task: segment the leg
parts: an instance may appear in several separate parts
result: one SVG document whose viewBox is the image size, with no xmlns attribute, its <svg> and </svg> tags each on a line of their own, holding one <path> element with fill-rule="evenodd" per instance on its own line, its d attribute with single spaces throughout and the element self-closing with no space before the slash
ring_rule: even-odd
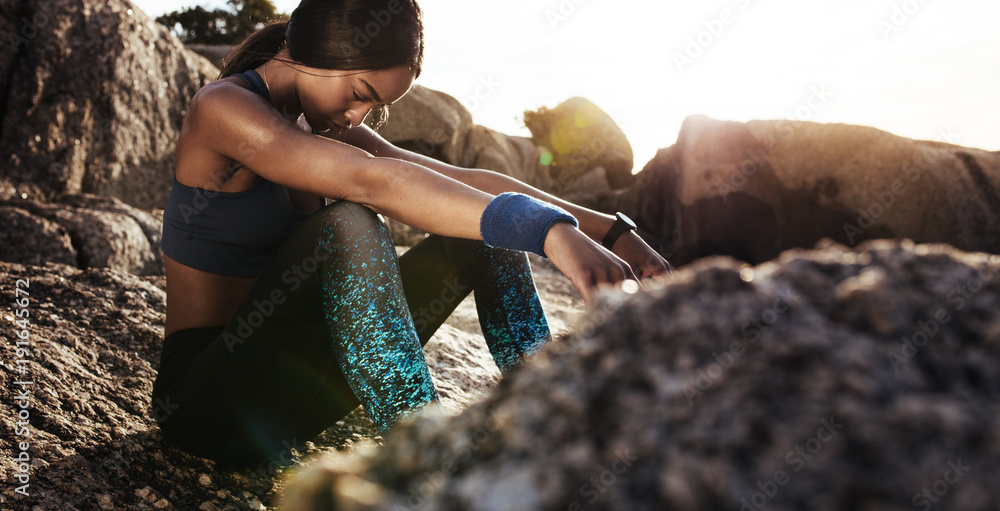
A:
<svg viewBox="0 0 1000 511">
<path fill-rule="evenodd" d="M 539 349 L 552 338 L 535 286 L 526 253 L 484 246 L 488 269 L 484 278 L 475 289 L 476 304 L 483 332 L 492 355 L 502 373 L 506 374 L 522 360 Z"/>
<path fill-rule="evenodd" d="M 181 376 L 158 388 L 154 395 L 154 413 L 165 436 L 189 452 L 227 464 L 246 464 L 305 442 L 354 409 L 360 400 L 369 413 L 382 417 L 381 429 L 398 414 L 397 409 L 405 400 L 416 406 L 436 397 L 401 293 L 395 254 L 383 224 L 367 208 L 347 202 L 331 204 L 309 217 L 292 233 L 250 289 L 231 320 L 218 336 L 182 363 Z M 387 356 L 365 346 L 369 338 L 388 349 L 407 351 Z M 377 368 L 377 364 L 406 364 L 406 370 L 397 367 Z M 385 407 L 375 390 L 388 390 Z M 381 334 L 386 327 L 401 338 Z M 401 319 L 390 316 L 402 310 Z M 337 306 L 342 299 L 351 306 Z"/>
<path fill-rule="evenodd" d="M 406 252 L 398 261 L 407 299 L 421 343 L 425 344 L 437 329 L 471 291 L 475 291 L 477 309 L 488 347 L 502 372 L 506 373 L 526 356 L 535 351 L 552 338 L 533 281 L 526 253 L 490 247 L 479 241 L 444 237 L 432 235 Z"/>
<path fill-rule="evenodd" d="M 356 205 L 345 214 L 338 214 L 325 226 L 322 237 L 332 258 L 346 263 L 334 265 L 322 275 L 322 291 L 325 319 L 329 335 L 336 347 L 338 365 L 380 432 L 385 433 L 393 425 L 427 404 L 438 399 L 405 298 L 397 264 L 395 249 L 388 231 L 371 210 Z M 378 224 L 377 236 L 372 235 L 372 224 Z"/>
</svg>

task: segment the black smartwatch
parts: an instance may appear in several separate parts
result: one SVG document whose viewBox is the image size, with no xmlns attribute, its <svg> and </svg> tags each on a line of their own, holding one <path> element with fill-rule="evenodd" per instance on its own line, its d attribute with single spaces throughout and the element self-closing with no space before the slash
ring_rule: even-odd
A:
<svg viewBox="0 0 1000 511">
<path fill-rule="evenodd" d="M 637 229 L 636 225 L 632 220 L 619 211 L 616 215 L 617 219 L 605 236 L 602 241 L 602 245 L 608 249 L 611 250 L 618 238 L 627 231 L 633 231 Z"/>
</svg>

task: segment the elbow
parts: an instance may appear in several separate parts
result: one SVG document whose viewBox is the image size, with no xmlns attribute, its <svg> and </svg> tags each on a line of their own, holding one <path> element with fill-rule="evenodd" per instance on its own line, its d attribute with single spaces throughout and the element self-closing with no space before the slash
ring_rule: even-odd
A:
<svg viewBox="0 0 1000 511">
<path fill-rule="evenodd" d="M 401 185 L 406 182 L 407 176 L 414 171 L 399 160 L 377 157 L 366 153 L 356 160 L 351 184 L 345 192 L 343 199 L 366 206 L 379 213 L 384 212 L 386 208 L 400 200 Z"/>
</svg>

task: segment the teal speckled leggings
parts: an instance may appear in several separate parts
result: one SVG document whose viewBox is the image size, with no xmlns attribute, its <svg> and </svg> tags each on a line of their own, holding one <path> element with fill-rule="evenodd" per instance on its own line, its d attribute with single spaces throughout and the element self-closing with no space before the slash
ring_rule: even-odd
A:
<svg viewBox="0 0 1000 511">
<path fill-rule="evenodd" d="M 421 349 L 456 306 L 473 290 L 486 344 L 503 374 L 551 338 L 524 253 L 489 247 L 480 241 L 430 236 L 398 258 L 387 229 L 370 209 L 350 202 L 336 202 L 309 216 L 288 238 L 256 280 L 228 325 L 176 331 L 166 338 L 152 397 L 152 413 L 166 439 L 190 453 L 229 465 L 242 465 L 297 448 L 361 404 L 382 433 L 438 398 Z"/>
</svg>

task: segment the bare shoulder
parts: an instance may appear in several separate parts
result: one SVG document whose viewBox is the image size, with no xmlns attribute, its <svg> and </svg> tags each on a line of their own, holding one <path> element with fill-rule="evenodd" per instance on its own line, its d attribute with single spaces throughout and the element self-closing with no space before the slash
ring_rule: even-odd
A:
<svg viewBox="0 0 1000 511">
<path fill-rule="evenodd" d="M 227 77 L 207 84 L 197 91 L 190 101 L 177 141 L 175 174 L 178 181 L 190 185 L 213 190 L 224 186 L 233 168 L 233 159 L 215 150 L 220 143 L 214 139 L 219 131 L 211 128 L 214 123 L 212 110 L 219 110 L 212 103 L 217 102 L 233 92 L 224 90 L 222 94 L 217 93 L 220 88 L 241 89 L 237 77 Z"/>
<path fill-rule="evenodd" d="M 355 171 L 367 166 L 366 158 L 369 154 L 348 144 L 323 138 L 302 129 L 298 122 L 286 119 L 270 104 L 254 92 L 232 81 L 218 80 L 201 88 L 191 100 L 182 135 L 194 140 L 203 154 L 210 154 L 217 158 L 233 160 L 268 180 L 291 189 L 300 190 L 324 197 L 341 198 L 353 191 Z"/>
</svg>

